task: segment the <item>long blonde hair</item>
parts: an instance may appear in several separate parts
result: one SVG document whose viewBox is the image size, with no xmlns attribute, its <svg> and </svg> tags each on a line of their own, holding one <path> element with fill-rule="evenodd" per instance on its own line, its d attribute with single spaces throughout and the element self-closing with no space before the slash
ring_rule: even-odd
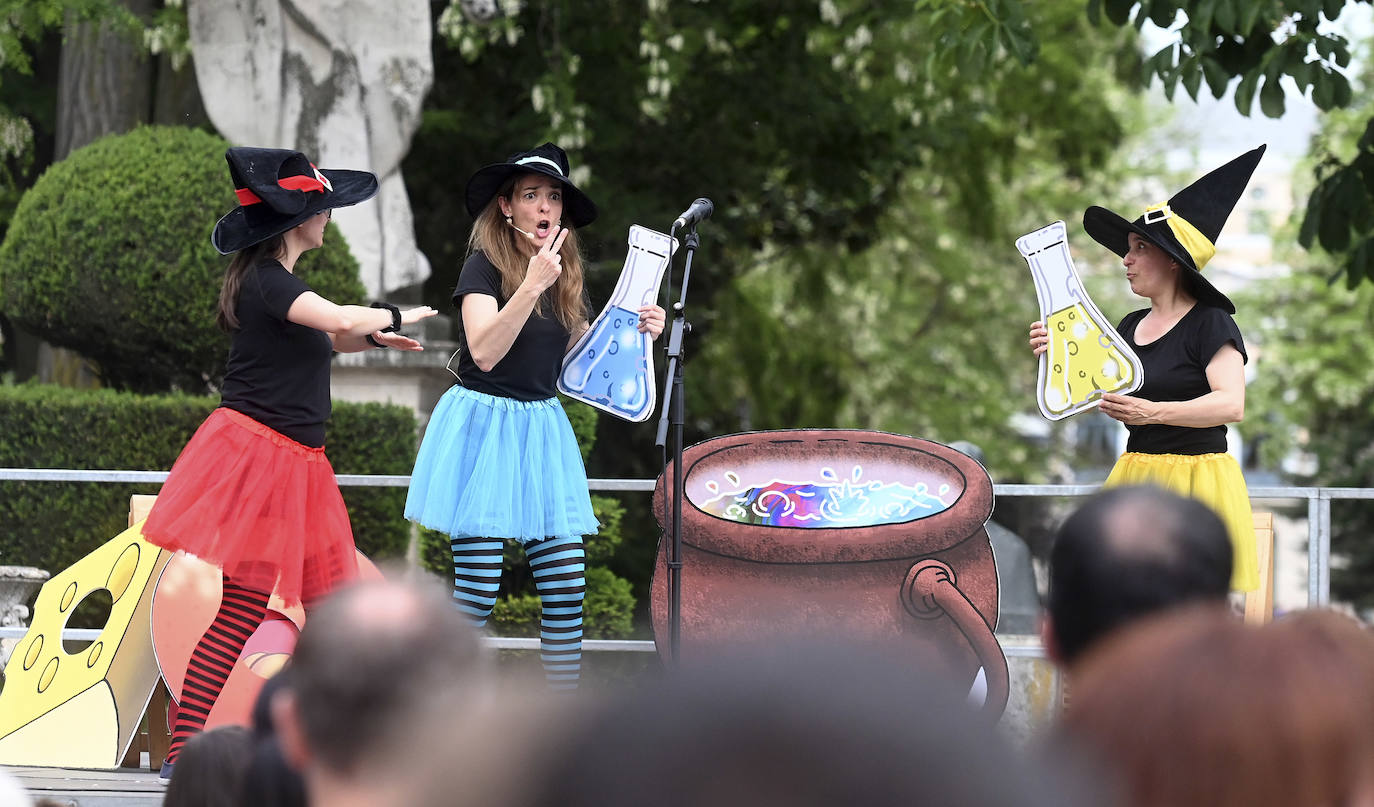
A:
<svg viewBox="0 0 1374 807">
<path fill-rule="evenodd" d="M 497 201 L 498 197 L 510 200 L 517 177 L 512 177 L 488 203 L 474 223 L 469 240 L 469 254 L 481 250 L 501 274 L 503 298 L 509 299 L 519 287 L 525 276 L 529 258 L 519 247 L 530 242 L 506 223 Z M 584 292 L 584 271 L 575 228 L 570 227 L 560 250 L 562 273 L 550 291 L 554 317 L 569 331 L 574 331 L 588 317 Z M 543 296 L 535 305 L 535 313 L 542 315 Z"/>
</svg>

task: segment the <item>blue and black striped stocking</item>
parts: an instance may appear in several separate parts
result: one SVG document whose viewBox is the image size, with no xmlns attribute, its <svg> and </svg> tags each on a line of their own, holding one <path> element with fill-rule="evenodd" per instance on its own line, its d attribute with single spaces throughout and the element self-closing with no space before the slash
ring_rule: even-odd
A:
<svg viewBox="0 0 1374 807">
<path fill-rule="evenodd" d="M 549 539 L 529 543 L 525 548 L 541 603 L 541 659 L 550 688 L 564 690 L 577 689 L 580 677 L 583 604 L 585 593 L 585 554 L 582 539 L 575 537 Z M 453 538 L 451 542 L 455 573 L 454 597 L 457 607 L 479 627 L 485 625 L 495 604 L 500 582 L 503 543 L 500 539 L 477 538 Z"/>
</svg>

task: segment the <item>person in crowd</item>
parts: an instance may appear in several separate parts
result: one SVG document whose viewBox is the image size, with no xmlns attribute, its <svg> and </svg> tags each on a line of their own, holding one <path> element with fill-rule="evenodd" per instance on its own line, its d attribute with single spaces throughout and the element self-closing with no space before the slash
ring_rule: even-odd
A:
<svg viewBox="0 0 1374 807">
<path fill-rule="evenodd" d="M 277 693 L 289 686 L 290 675 L 289 666 L 266 680 L 255 701 L 251 718 L 253 745 L 243 785 L 241 803 L 245 807 L 307 807 L 304 779 L 287 762 L 282 752 L 279 738 L 272 720 L 271 705 Z"/>
<path fill-rule="evenodd" d="M 522 544 L 542 603 L 541 628 L 542 657 L 548 684 L 555 689 L 575 689 L 579 683 L 585 585 L 583 536 L 595 533 L 599 526 L 592 509 L 583 460 L 570 425 L 555 394 L 563 357 L 588 328 L 583 266 L 577 233 L 596 219 L 597 207 L 571 180 L 568 156 L 559 146 L 547 143 L 476 171 L 467 183 L 464 202 L 475 221 L 469 240 L 470 251 L 452 297 L 462 321 L 456 385 L 445 393 L 432 415 L 417 456 L 405 510 L 405 517 L 450 536 L 455 578 L 453 596 L 460 610 L 482 627 L 497 602 L 505 541 Z M 637 329 L 657 338 L 665 324 L 665 312 L 655 304 L 638 309 Z"/>
<path fill-rule="evenodd" d="M 963 690 L 942 677 L 940 664 L 923 665 L 888 648 L 819 640 L 802 646 L 773 646 L 757 653 L 733 648 L 639 687 L 620 689 L 580 700 L 576 712 L 553 724 L 543 720 L 534 738 L 522 731 L 515 740 L 534 775 L 485 777 L 481 799 L 514 807 L 616 807 L 651 804 L 661 807 L 818 807 L 836 805 L 942 804 L 981 807 L 1098 805 L 1092 783 L 1050 760 L 1035 766 L 1016 752 L 1002 735 L 967 704 Z M 444 804 L 441 778 L 420 805 Z"/>
<path fill-rule="evenodd" d="M 441 587 L 407 581 L 372 581 L 354 584 L 322 602 L 304 626 L 289 667 L 289 681 L 269 701 L 273 724 L 287 762 L 304 777 L 309 805 L 323 806 L 407 804 L 416 761 L 423 751 L 415 730 L 451 699 L 452 692 L 478 685 L 484 676 L 477 634 Z M 446 723 L 449 732 L 463 732 L 463 715 L 454 713 Z M 435 766 L 450 771 L 456 763 L 450 755 Z"/>
<path fill-rule="evenodd" d="M 295 272 L 302 254 L 321 246 L 332 208 L 360 203 L 376 194 L 377 178 L 367 171 L 319 170 L 301 153 L 292 150 L 234 147 L 225 154 L 239 204 L 217 222 L 210 239 L 219 252 L 233 255 L 225 272 L 216 318 L 231 335 L 230 353 L 221 389 L 221 402 L 183 449 L 142 528 L 143 537 L 157 546 L 194 555 L 223 570 L 223 594 L 218 612 L 191 655 L 162 779 L 170 778 L 182 746 L 205 722 L 248 638 L 263 620 L 273 591 L 289 604 L 313 602 L 358 572 L 349 517 L 324 449 L 325 423 L 330 414 L 330 363 L 333 353 L 385 348 L 420 350 L 422 345 L 398 332 L 436 313 L 426 306 L 403 311 L 383 302 L 370 307 L 336 304 L 316 294 Z"/>
<path fill-rule="evenodd" d="M 1116 785 L 1117 803 L 1127 807 L 1323 807 L 1374 805 L 1374 684 L 1371 677 L 1374 637 L 1350 618 L 1333 612 L 1313 612 L 1260 627 L 1250 626 L 1215 608 L 1166 613 L 1120 632 L 1083 661 L 1054 744 L 1090 756 Z"/>
<path fill-rule="evenodd" d="M 1197 501 L 1154 486 L 1127 486 L 1102 490 L 1087 498 L 1059 528 L 1050 552 L 1048 602 L 1041 633 L 1048 655 L 1063 667 L 1072 669 L 1082 656 L 1108 635 L 1143 618 L 1178 606 L 1207 604 L 1226 610 L 1232 569 L 1232 548 L 1224 523 L 1211 509 Z"/>
<path fill-rule="evenodd" d="M 252 753 L 252 738 L 246 727 L 225 725 L 194 735 L 184 746 L 174 775 L 169 782 L 163 803 L 165 807 L 241 807 L 241 790 Z"/>
<path fill-rule="evenodd" d="M 1244 365 L 1248 357 L 1241 332 L 1233 319 L 1235 305 L 1202 274 L 1215 252 L 1217 237 L 1265 150 L 1262 145 L 1217 168 L 1131 222 L 1100 206 L 1089 207 L 1082 220 L 1092 238 L 1122 258 L 1131 292 L 1150 301 L 1149 307 L 1125 315 L 1116 328 L 1143 364 L 1143 383 L 1134 395 L 1104 394 L 1098 406 L 1104 414 L 1125 424 L 1129 432 L 1127 448 L 1110 473 L 1106 485 L 1153 483 L 1197 498 L 1216 510 L 1226 524 L 1233 544 L 1232 588 L 1246 592 L 1259 587 L 1257 549 L 1247 488 L 1238 461 L 1227 453 L 1226 424 L 1242 420 L 1245 401 Z M 1069 338 L 1067 334 L 1052 333 L 1039 320 L 1030 327 L 1030 344 L 1036 356 L 1048 350 L 1051 339 Z"/>
</svg>

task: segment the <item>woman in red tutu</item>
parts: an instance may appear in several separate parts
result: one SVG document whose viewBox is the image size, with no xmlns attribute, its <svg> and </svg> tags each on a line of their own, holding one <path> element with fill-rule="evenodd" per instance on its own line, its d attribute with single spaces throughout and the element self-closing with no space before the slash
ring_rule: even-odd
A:
<svg viewBox="0 0 1374 807">
<path fill-rule="evenodd" d="M 223 596 L 219 611 L 190 658 L 169 753 L 160 772 L 165 782 L 185 741 L 201 729 L 245 643 L 265 617 L 270 595 L 275 591 L 285 602 L 309 605 L 358 572 L 348 514 L 323 447 L 330 407 L 330 361 L 333 353 L 383 348 L 422 350 L 421 344 L 397 331 L 436 313 L 426 306 L 403 311 L 383 302 L 367 307 L 334 304 L 316 294 L 292 272 L 301 253 L 321 246 L 331 209 L 363 202 L 377 193 L 377 178 L 370 172 L 316 169 L 300 152 L 278 149 L 230 148 L 226 155 L 240 205 L 217 222 L 211 241 L 221 254 L 235 253 L 224 275 L 217 322 L 233 336 L 219 406 L 205 421 L 177 459 L 142 530 L 146 540 L 173 551 L 183 551 L 222 568 Z"/>
</svg>

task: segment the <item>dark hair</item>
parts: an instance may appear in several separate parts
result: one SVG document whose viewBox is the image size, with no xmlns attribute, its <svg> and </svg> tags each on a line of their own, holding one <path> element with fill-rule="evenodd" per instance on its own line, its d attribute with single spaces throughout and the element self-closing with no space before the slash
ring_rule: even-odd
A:
<svg viewBox="0 0 1374 807">
<path fill-rule="evenodd" d="M 1061 660 L 1071 662 L 1107 633 L 1140 617 L 1182 604 L 1204 601 L 1225 602 L 1229 590 L 1233 552 L 1225 525 L 1209 506 L 1153 486 L 1131 486 L 1109 489 L 1090 496 L 1061 526 L 1050 554 L 1048 610 Z"/>
<path fill-rule="evenodd" d="M 335 771 L 352 774 L 373 749 L 394 747 L 415 717 L 448 686 L 471 676 L 481 653 L 475 631 L 452 603 L 452 597 L 435 585 L 391 582 L 366 582 L 351 586 L 332 595 L 310 614 L 295 649 L 289 679 L 303 733 L 313 756 Z"/>
<path fill-rule="evenodd" d="M 252 748 L 252 741 L 249 731 L 241 726 L 220 726 L 195 735 L 185 745 L 179 755 L 163 804 L 167 807 L 237 807 Z"/>
<path fill-rule="evenodd" d="M 242 805 L 254 807 L 306 807 L 307 801 L 304 781 L 300 773 L 292 768 L 283 755 L 271 716 L 271 702 L 277 692 L 289 688 L 289 666 L 266 680 L 255 701 L 251 718 L 254 743 L 242 790 Z"/>
<path fill-rule="evenodd" d="M 1374 665 L 1374 638 L 1351 619 L 1326 611 L 1257 627 L 1244 624 L 1223 609 L 1184 609 L 1141 622 L 1103 643 L 1076 671 L 1073 693 L 1059 726 L 1063 740 L 1089 755 L 1119 780 L 1122 807 L 1289 807 L 1293 805 L 1354 805 L 1374 787 Z"/>
<path fill-rule="evenodd" d="M 264 682 L 255 699 L 250 718 L 251 729 L 255 738 L 272 736 L 276 734 L 271 713 L 271 702 L 277 692 L 288 689 L 291 669 L 288 665 L 279 671 Z"/>
<path fill-rule="evenodd" d="M 232 257 L 225 273 L 219 298 L 216 320 L 219 327 L 226 332 L 231 332 L 237 329 L 239 324 L 236 314 L 238 297 L 243 275 L 265 259 L 274 258 L 282 253 L 285 240 L 284 234 L 279 234 L 237 252 Z"/>
<path fill-rule="evenodd" d="M 924 667 L 886 649 L 861 646 L 771 647 L 765 654 L 721 655 L 701 666 L 689 667 L 650 685 L 617 692 L 561 731 L 545 733 L 540 778 L 507 804 L 522 807 L 584 807 L 730 805 L 806 807 L 841 804 L 956 804 L 965 807 L 1024 807 L 1097 803 L 1079 799 L 1079 784 L 1055 765 L 1031 766 L 966 703 L 963 692 L 942 678 L 937 667 Z"/>
</svg>

